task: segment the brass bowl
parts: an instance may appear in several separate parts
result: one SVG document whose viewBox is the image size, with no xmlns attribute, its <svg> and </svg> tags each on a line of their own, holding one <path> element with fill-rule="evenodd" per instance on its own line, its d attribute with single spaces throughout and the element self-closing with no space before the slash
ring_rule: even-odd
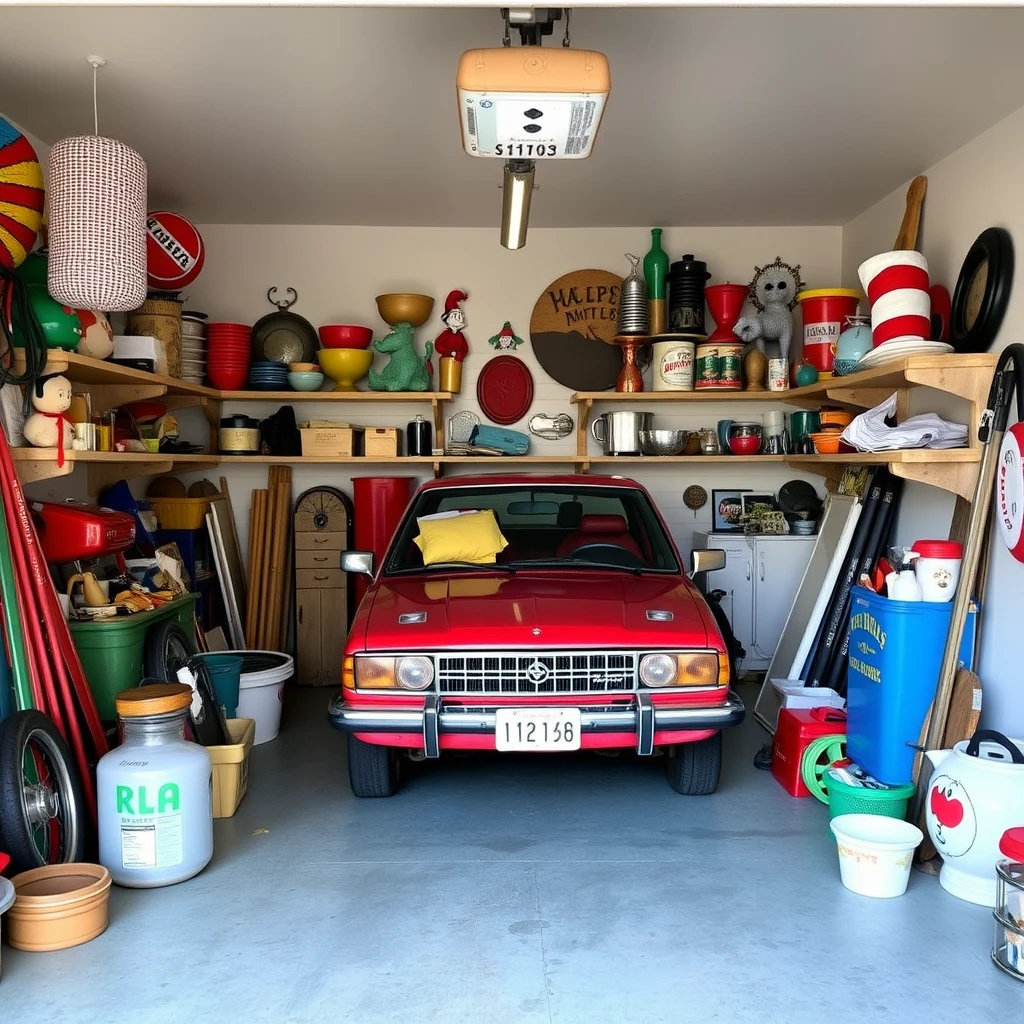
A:
<svg viewBox="0 0 1024 1024">
<path fill-rule="evenodd" d="M 434 300 L 431 296 L 413 293 L 389 293 L 375 297 L 379 314 L 386 323 L 392 326 L 399 323 L 408 323 L 417 328 L 425 323 L 430 316 L 434 305 Z"/>
</svg>

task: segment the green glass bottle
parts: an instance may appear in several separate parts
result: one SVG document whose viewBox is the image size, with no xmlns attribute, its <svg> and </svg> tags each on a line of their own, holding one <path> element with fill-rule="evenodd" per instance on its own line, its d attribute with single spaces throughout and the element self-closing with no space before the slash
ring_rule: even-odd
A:
<svg viewBox="0 0 1024 1024">
<path fill-rule="evenodd" d="M 652 335 L 664 333 L 666 329 L 666 302 L 667 280 L 669 269 L 669 257 L 662 248 L 661 243 L 662 228 L 652 228 L 651 233 L 652 239 L 651 248 L 645 256 L 643 263 L 644 275 L 647 285 L 650 314 L 650 331 Z"/>
</svg>

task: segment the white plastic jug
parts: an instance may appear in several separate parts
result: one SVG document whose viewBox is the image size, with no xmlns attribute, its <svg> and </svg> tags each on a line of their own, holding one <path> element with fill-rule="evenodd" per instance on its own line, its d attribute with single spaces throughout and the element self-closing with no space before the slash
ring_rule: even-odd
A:
<svg viewBox="0 0 1024 1024">
<path fill-rule="evenodd" d="M 929 751 L 927 755 L 935 767 L 926 792 L 926 819 L 929 836 L 943 860 L 939 884 L 951 894 L 972 903 L 993 907 L 996 899 L 996 861 L 1000 858 L 999 841 L 1004 831 L 1024 823 L 1024 741 L 1011 739 L 993 730 L 979 730 L 971 739 L 958 742 L 951 750 Z"/>
</svg>

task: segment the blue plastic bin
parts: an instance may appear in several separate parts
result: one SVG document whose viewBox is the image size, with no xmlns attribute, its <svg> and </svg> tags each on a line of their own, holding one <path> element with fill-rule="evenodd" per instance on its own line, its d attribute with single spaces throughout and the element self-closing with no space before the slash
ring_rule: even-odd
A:
<svg viewBox="0 0 1024 1024">
<path fill-rule="evenodd" d="M 935 693 L 952 612 L 952 603 L 892 601 L 865 588 L 857 587 L 852 590 L 847 699 L 847 755 L 878 780 L 892 787 L 912 782 L 914 760 L 923 722 Z M 972 668 L 977 607 L 971 605 L 959 654 L 961 666 Z"/>
</svg>

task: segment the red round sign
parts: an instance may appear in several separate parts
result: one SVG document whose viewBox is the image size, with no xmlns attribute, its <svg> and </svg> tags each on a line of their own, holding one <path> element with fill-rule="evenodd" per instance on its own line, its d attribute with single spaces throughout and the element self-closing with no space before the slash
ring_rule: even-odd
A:
<svg viewBox="0 0 1024 1024">
<path fill-rule="evenodd" d="M 197 278 L 204 264 L 205 252 L 203 241 L 196 228 L 182 216 L 168 211 L 158 211 L 147 214 L 147 271 L 149 288 L 157 290 L 177 291 L 185 287 Z"/>
<path fill-rule="evenodd" d="M 999 532 L 1008 549 L 1017 560 L 1024 562 L 1024 466 L 1021 461 L 1024 448 L 1024 424 L 1018 422 L 1006 431 L 1001 445 L 996 483 L 995 508 Z"/>
</svg>

